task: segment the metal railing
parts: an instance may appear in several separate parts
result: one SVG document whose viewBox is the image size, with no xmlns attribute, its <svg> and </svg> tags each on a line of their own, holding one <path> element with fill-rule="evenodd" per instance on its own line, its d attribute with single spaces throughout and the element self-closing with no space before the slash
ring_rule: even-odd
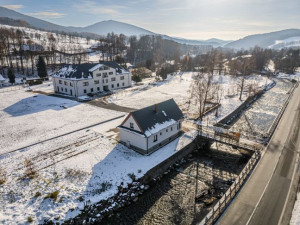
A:
<svg viewBox="0 0 300 225">
<path fill-rule="evenodd" d="M 233 139 L 229 137 L 224 137 L 216 134 L 216 131 L 228 131 L 228 130 L 223 128 L 217 127 L 211 127 L 199 126 L 199 136 L 210 139 L 214 141 L 215 141 L 227 144 L 241 148 L 249 150 L 256 151 L 261 150 L 262 146 L 257 142 L 257 138 L 251 137 L 253 138 L 248 137 L 248 139 L 242 138 L 241 138 L 238 140 Z"/>
<path fill-rule="evenodd" d="M 238 192 L 240 190 L 248 176 L 251 172 L 257 163 L 261 156 L 259 151 L 256 151 L 252 156 L 240 174 L 235 180 L 234 182 L 221 198 L 213 207 L 208 213 L 205 217 L 200 223 L 199 225 L 210 225 L 215 223 Z"/>
</svg>

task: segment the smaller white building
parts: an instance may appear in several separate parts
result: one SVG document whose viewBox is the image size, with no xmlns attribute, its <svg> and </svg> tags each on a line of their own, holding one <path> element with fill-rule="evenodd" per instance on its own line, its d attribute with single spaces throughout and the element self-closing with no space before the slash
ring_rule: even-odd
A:
<svg viewBox="0 0 300 225">
<path fill-rule="evenodd" d="M 2 87 L 4 85 L 5 81 L 4 77 L 0 74 L 0 87 Z"/>
<path fill-rule="evenodd" d="M 168 100 L 133 112 L 128 114 L 128 115 L 121 125 L 118 127 L 120 131 L 120 142 L 125 145 L 142 154 L 149 154 L 155 151 L 162 146 L 167 144 L 177 138 L 181 133 L 181 124 L 183 119 L 183 115 L 181 111 L 173 99 Z"/>
<path fill-rule="evenodd" d="M 59 70 L 59 71 L 52 75 L 53 84 L 55 93 L 58 93 L 71 96 L 76 97 L 84 96 L 88 94 L 93 94 L 112 90 L 122 88 L 129 87 L 132 85 L 131 78 L 131 73 L 118 65 L 116 62 L 101 62 L 96 64 L 89 63 L 79 64 L 66 65 Z"/>
</svg>

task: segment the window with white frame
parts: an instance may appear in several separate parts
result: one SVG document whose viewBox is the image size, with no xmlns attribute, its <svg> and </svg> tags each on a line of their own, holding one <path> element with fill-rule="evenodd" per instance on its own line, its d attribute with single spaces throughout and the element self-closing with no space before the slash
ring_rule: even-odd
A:
<svg viewBox="0 0 300 225">
<path fill-rule="evenodd" d="M 120 76 L 120 80 L 124 80 L 124 76 Z"/>
<path fill-rule="evenodd" d="M 68 85 L 67 81 L 64 81 L 64 85 L 68 86 L 66 85 Z"/>
<path fill-rule="evenodd" d="M 94 84 L 99 84 L 99 80 L 94 80 Z"/>
<path fill-rule="evenodd" d="M 101 75 L 101 73 L 97 73 L 96 76 L 96 77 L 100 77 Z"/>
<path fill-rule="evenodd" d="M 70 86 L 73 87 L 73 83 L 71 82 L 70 81 Z"/>
<path fill-rule="evenodd" d="M 62 84 L 62 80 L 59 80 L 59 84 Z"/>
<path fill-rule="evenodd" d="M 83 82 L 83 86 L 89 86 L 89 82 Z"/>
<path fill-rule="evenodd" d="M 109 72 L 109 75 L 113 75 L 113 72 Z"/>
<path fill-rule="evenodd" d="M 134 127 L 134 125 L 131 121 L 130 123 L 130 128 L 133 129 Z"/>
<path fill-rule="evenodd" d="M 111 77 L 111 81 L 116 81 L 116 78 L 114 76 L 112 79 Z"/>
<path fill-rule="evenodd" d="M 153 142 L 156 142 L 157 140 L 157 135 L 154 135 L 153 140 Z"/>
</svg>

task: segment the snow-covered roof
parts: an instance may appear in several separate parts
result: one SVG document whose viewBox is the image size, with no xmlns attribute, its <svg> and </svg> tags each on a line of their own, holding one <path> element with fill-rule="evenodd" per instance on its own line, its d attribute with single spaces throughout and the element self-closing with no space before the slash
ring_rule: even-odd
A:
<svg viewBox="0 0 300 225">
<path fill-rule="evenodd" d="M 105 65 L 102 64 L 98 64 L 96 65 L 90 69 L 88 70 L 91 72 L 92 72 L 102 67 L 103 66 Z"/>
<path fill-rule="evenodd" d="M 150 136 L 155 133 L 156 133 L 165 128 L 176 123 L 178 121 L 183 118 L 183 115 L 181 111 L 173 99 L 169 99 L 169 100 L 155 104 L 130 113 L 129 115 L 132 115 L 136 122 L 139 126 L 142 131 L 142 135 L 143 134 L 147 136 Z M 127 117 L 120 127 L 124 124 L 128 117 Z"/>
<path fill-rule="evenodd" d="M 0 81 L 5 81 L 5 80 L 1 74 L 0 75 Z"/>
<path fill-rule="evenodd" d="M 64 65 L 59 71 L 54 74 L 53 75 L 53 76 L 65 78 L 74 79 L 84 79 L 91 78 L 92 76 L 92 72 L 104 66 L 116 69 L 116 73 L 119 74 L 129 73 L 128 71 L 118 65 L 118 64 L 114 62 L 110 62 L 102 61 L 104 62 L 96 63 L 90 63 L 76 64 Z"/>
</svg>

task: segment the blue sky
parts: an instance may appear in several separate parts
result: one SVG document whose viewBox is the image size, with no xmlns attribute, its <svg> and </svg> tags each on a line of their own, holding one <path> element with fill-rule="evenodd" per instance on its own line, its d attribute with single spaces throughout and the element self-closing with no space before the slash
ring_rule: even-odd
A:
<svg viewBox="0 0 300 225">
<path fill-rule="evenodd" d="M 172 36 L 194 39 L 200 39 L 219 38 L 228 40 L 238 39 L 250 34 L 269 32 L 290 28 L 300 28 L 300 0 L 113 0 L 65 0 L 61 1 L 57 0 L 0 0 L 0 5 L 10 8 L 19 12 L 52 22 L 57 24 L 69 26 L 86 26 L 98 22 L 111 19 L 128 23 L 139 26 L 157 33 L 166 34 Z"/>
</svg>

